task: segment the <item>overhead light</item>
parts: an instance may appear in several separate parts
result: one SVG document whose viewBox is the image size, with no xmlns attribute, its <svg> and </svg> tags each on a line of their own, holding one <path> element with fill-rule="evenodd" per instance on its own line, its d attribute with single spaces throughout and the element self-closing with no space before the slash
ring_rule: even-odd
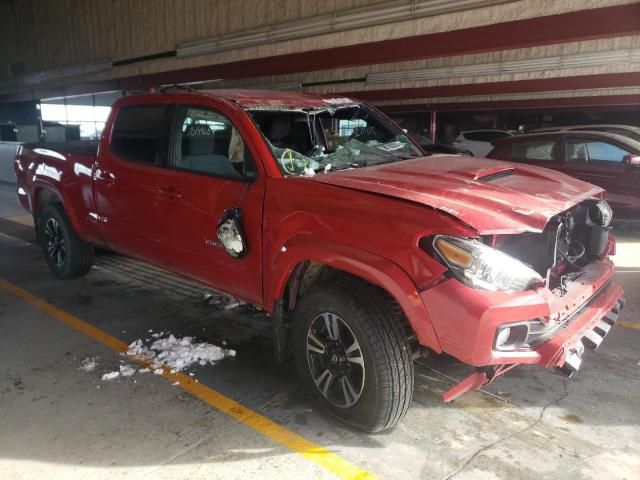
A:
<svg viewBox="0 0 640 480">
<path fill-rule="evenodd" d="M 199 81 L 185 82 L 176 83 L 162 84 L 161 87 L 184 86 L 189 86 L 204 85 L 210 83 L 214 83 L 219 82 L 223 80 L 222 78 L 218 78 L 216 79 L 203 80 Z"/>
<path fill-rule="evenodd" d="M 515 73 L 547 70 L 618 64 L 640 63 L 640 51 L 635 49 L 618 50 L 546 57 L 523 60 L 507 61 L 480 64 L 464 65 L 395 72 L 371 74 L 367 75 L 366 82 L 370 84 L 407 81 L 418 81 L 457 77 L 492 75 L 504 73 Z"/>
<path fill-rule="evenodd" d="M 273 26 L 246 30 L 177 45 L 177 57 L 181 58 L 224 51 L 289 40 L 365 27 L 421 18 L 470 9 L 490 6 L 510 2 L 515 0 L 397 0 L 382 3 L 377 5 L 341 11 L 330 14 L 317 16 L 297 21 L 292 21 Z"/>
</svg>

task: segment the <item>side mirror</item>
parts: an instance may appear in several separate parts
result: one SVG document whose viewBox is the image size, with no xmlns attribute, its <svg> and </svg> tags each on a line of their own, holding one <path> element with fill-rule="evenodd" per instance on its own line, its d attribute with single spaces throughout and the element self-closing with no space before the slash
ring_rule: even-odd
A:
<svg viewBox="0 0 640 480">
<path fill-rule="evenodd" d="M 254 159 L 249 150 L 245 148 L 244 164 L 243 175 L 242 174 L 243 179 L 246 183 L 250 183 L 254 182 L 257 178 L 258 174 Z"/>
<path fill-rule="evenodd" d="M 246 254 L 247 249 L 242 226 L 242 211 L 238 208 L 226 210 L 217 227 L 217 237 L 227 254 L 234 258 L 241 258 Z"/>
<path fill-rule="evenodd" d="M 628 154 L 623 157 L 623 162 L 625 165 L 636 166 L 640 166 L 640 155 L 638 155 Z"/>
</svg>

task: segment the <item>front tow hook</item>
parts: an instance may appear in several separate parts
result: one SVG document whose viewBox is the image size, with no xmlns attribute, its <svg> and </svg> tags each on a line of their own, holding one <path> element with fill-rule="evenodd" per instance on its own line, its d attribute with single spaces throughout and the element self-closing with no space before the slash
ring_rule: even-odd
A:
<svg viewBox="0 0 640 480">
<path fill-rule="evenodd" d="M 574 346 L 570 348 L 566 356 L 564 365 L 559 369 L 570 378 L 579 370 L 582 361 L 582 357 L 584 352 L 584 347 L 583 342 L 579 340 Z"/>
</svg>

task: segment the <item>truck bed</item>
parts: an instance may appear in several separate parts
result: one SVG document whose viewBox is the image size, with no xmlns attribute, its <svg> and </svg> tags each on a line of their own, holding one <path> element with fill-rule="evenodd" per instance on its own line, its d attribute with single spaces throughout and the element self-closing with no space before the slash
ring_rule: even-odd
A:
<svg viewBox="0 0 640 480">
<path fill-rule="evenodd" d="M 92 216 L 96 212 L 93 196 L 93 169 L 98 149 L 99 141 L 71 141 L 51 143 L 39 142 L 25 144 L 20 148 L 15 161 L 15 167 L 18 196 L 24 208 L 35 214 L 41 202 L 59 201 L 65 205 L 65 211 L 78 235 L 85 241 L 100 243 L 100 239 L 97 226 Z"/>
<path fill-rule="evenodd" d="M 62 154 L 69 153 L 73 153 L 96 156 L 99 144 L 99 140 L 75 140 L 77 141 L 56 142 L 52 143 L 44 142 L 28 143 L 23 145 L 23 148 L 32 150 L 37 149 L 45 149 L 54 151 Z"/>
</svg>

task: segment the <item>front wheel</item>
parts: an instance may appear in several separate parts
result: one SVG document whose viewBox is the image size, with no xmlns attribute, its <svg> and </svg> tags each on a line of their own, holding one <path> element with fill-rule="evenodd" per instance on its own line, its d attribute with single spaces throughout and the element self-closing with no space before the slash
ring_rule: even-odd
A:
<svg viewBox="0 0 640 480">
<path fill-rule="evenodd" d="M 74 231 L 68 219 L 64 210 L 60 204 L 52 204 L 44 207 L 39 213 L 37 219 L 37 233 L 48 265 L 53 274 L 59 278 L 66 279 L 81 276 L 89 272 L 93 263 L 94 253 L 93 246 L 81 240 Z"/>
<path fill-rule="evenodd" d="M 342 421 L 370 433 L 390 428 L 401 420 L 408 410 L 413 392 L 414 373 L 410 347 L 404 325 L 404 317 L 386 294 L 375 287 L 354 279 L 347 279 L 332 283 L 319 284 L 303 297 L 296 310 L 293 328 L 293 337 L 298 375 L 306 388 L 325 410 Z"/>
</svg>

